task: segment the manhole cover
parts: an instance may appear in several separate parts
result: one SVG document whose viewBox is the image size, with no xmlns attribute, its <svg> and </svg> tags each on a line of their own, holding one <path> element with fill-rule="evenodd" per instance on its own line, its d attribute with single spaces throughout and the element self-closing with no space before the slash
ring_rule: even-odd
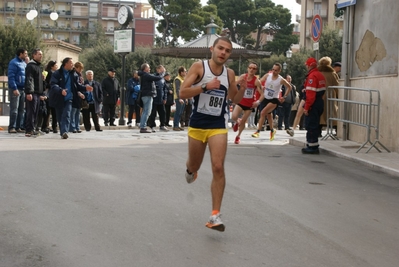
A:
<svg viewBox="0 0 399 267">
<path fill-rule="evenodd" d="M 313 161 L 315 160 L 311 161 L 313 163 L 326 163 L 323 161 Z"/>
</svg>

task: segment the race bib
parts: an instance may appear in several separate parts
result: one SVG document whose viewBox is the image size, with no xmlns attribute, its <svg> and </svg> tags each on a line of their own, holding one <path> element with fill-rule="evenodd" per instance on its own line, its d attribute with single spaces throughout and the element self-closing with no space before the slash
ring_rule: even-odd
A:
<svg viewBox="0 0 399 267">
<path fill-rule="evenodd" d="M 274 96 L 275 90 L 268 88 L 266 88 L 266 95 L 271 98 Z"/>
<path fill-rule="evenodd" d="M 254 92 L 253 88 L 246 88 L 246 90 L 245 90 L 243 98 L 252 99 L 253 97 L 253 92 Z"/>
<path fill-rule="evenodd" d="M 205 93 L 201 93 L 199 96 L 197 112 L 200 113 L 213 116 L 220 116 L 222 111 L 224 100 L 225 102 L 225 95 L 223 90 L 209 90 Z"/>
</svg>

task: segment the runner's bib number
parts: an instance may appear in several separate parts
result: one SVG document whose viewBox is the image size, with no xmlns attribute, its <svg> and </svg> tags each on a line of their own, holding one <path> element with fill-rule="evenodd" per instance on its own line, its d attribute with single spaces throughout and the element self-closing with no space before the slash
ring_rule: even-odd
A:
<svg viewBox="0 0 399 267">
<path fill-rule="evenodd" d="M 268 88 L 266 88 L 266 93 L 268 97 L 273 98 L 275 91 L 275 90 Z"/>
<path fill-rule="evenodd" d="M 208 115 L 215 116 L 220 116 L 222 111 L 223 105 L 225 98 L 224 91 L 220 90 L 210 90 L 205 93 L 201 93 L 199 96 L 197 112 Z"/>
<path fill-rule="evenodd" d="M 253 98 L 253 94 L 254 90 L 253 88 L 246 88 L 246 90 L 245 90 L 243 98 L 251 99 Z"/>
</svg>

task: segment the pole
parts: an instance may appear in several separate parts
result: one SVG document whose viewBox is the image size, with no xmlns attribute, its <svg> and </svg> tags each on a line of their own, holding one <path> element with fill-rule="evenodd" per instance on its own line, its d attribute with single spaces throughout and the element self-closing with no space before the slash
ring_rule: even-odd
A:
<svg viewBox="0 0 399 267">
<path fill-rule="evenodd" d="M 123 53 L 121 54 L 122 60 L 122 77 L 120 91 L 121 89 L 120 96 L 120 110 L 119 121 L 119 125 L 125 125 L 124 112 L 125 114 L 125 94 L 126 90 L 125 85 L 125 73 L 126 57 L 127 53 Z"/>
</svg>

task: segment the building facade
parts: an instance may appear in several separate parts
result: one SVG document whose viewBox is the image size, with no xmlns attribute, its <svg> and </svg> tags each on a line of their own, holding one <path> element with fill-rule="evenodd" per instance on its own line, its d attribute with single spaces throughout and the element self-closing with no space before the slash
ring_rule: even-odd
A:
<svg viewBox="0 0 399 267">
<path fill-rule="evenodd" d="M 117 13 L 120 6 L 127 5 L 133 8 L 134 14 L 134 20 L 129 27 L 135 27 L 135 45 L 144 46 L 152 46 L 154 42 L 156 21 L 153 9 L 149 4 L 139 3 L 133 1 L 105 0 L 87 0 L 89 1 L 77 0 L 72 1 L 64 0 L 0 0 L 0 23 L 7 25 L 12 25 L 17 17 L 27 19 L 27 15 L 31 9 L 37 10 L 38 16 L 30 21 L 40 29 L 42 39 L 55 39 L 77 45 L 79 45 L 83 36 L 93 33 L 97 24 L 101 24 L 106 34 L 112 42 L 114 30 L 121 28 L 117 21 Z M 54 12 L 58 13 L 58 17 L 55 21 L 50 18 L 50 14 Z"/>
<path fill-rule="evenodd" d="M 305 47 L 309 49 L 313 49 L 313 41 L 311 35 L 311 25 L 314 15 L 320 15 L 323 24 L 323 28 L 328 27 L 334 29 L 339 29 L 342 33 L 343 25 L 343 17 L 336 18 L 334 15 L 335 13 L 335 8 L 336 0 L 296 0 L 297 3 L 301 5 L 301 15 L 296 15 L 296 20 L 300 25 L 300 39 L 299 43 L 301 47 Z"/>
</svg>

